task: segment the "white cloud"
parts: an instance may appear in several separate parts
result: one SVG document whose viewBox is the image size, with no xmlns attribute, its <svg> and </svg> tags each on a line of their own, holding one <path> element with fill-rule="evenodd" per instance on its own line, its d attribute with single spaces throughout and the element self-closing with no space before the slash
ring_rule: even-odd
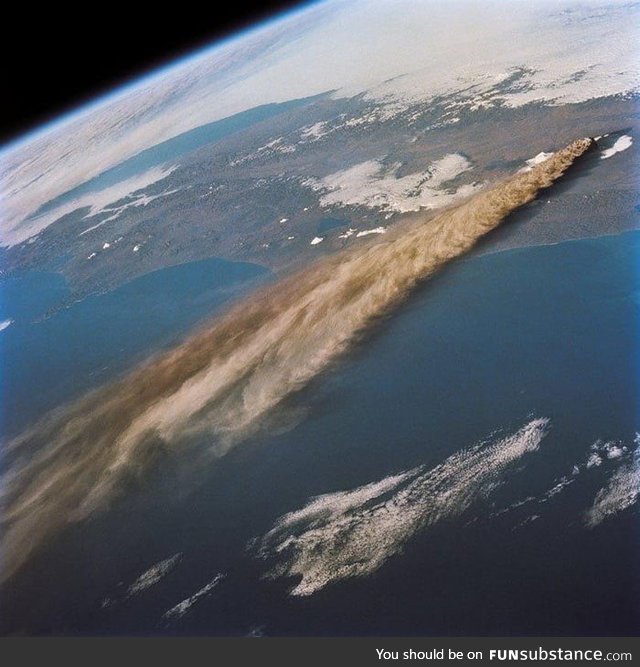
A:
<svg viewBox="0 0 640 667">
<path fill-rule="evenodd" d="M 526 166 L 521 169 L 522 172 L 530 171 L 535 165 L 540 163 L 547 159 L 553 155 L 553 153 L 547 152 L 540 152 L 535 156 L 525 161 Z"/>
<path fill-rule="evenodd" d="M 226 576 L 224 573 L 218 573 L 215 577 L 204 586 L 192 595 L 168 610 L 163 615 L 163 617 L 168 619 L 173 618 L 179 618 L 185 615 L 191 608 L 195 604 L 202 598 L 208 595 Z"/>
<path fill-rule="evenodd" d="M 542 503 L 546 502 L 550 499 L 560 494 L 567 486 L 571 485 L 575 481 L 575 477 L 569 477 L 565 476 L 556 481 L 553 487 L 546 491 L 540 499 L 539 502 Z"/>
<path fill-rule="evenodd" d="M 297 577 L 299 582 L 290 590 L 292 595 L 303 596 L 311 595 L 330 583 L 351 577 L 366 576 L 375 571 L 402 548 L 415 533 L 440 521 L 461 515 L 477 500 L 491 493 L 510 466 L 526 454 L 537 450 L 547 430 L 548 419 L 534 419 L 514 434 L 490 443 L 484 442 L 456 453 L 429 471 L 422 466 L 351 490 L 326 494 L 312 499 L 307 505 L 280 518 L 268 533 L 250 545 L 262 558 L 277 560 L 277 564 L 268 572 L 267 577 Z"/>
<path fill-rule="evenodd" d="M 591 528 L 595 527 L 605 520 L 634 505 L 640 495 L 640 456 L 637 451 L 631 461 L 620 466 L 613 474 L 609 480 L 608 484 L 600 489 L 595 498 L 592 506 L 585 514 L 584 520 L 586 525 Z"/>
<path fill-rule="evenodd" d="M 379 160 L 369 160 L 329 175 L 321 179 L 307 179 L 302 184 L 320 192 L 320 205 L 324 207 L 341 206 L 363 206 L 389 213 L 398 212 L 418 211 L 422 208 L 433 209 L 443 207 L 478 190 L 481 186 L 477 184 L 460 186 L 456 191 L 444 186 L 461 174 L 472 169 L 472 165 L 464 156 L 457 154 L 449 154 L 433 162 L 427 170 L 399 177 L 397 175 L 401 165 L 397 163 L 386 169 Z"/>
<path fill-rule="evenodd" d="M 382 234 L 386 233 L 386 229 L 383 227 L 379 227 L 371 229 L 361 231 L 356 234 L 356 238 L 363 237 L 373 234 Z"/>
<path fill-rule="evenodd" d="M 128 591 L 129 596 L 137 594 L 156 584 L 173 570 L 179 563 L 183 554 L 179 552 L 168 558 L 157 563 L 144 572 L 129 586 Z"/>
<path fill-rule="evenodd" d="M 594 452 L 595 453 L 591 453 L 587 461 L 586 466 L 588 468 L 596 467 L 601 465 L 602 463 L 602 459 L 598 454 Z"/>
<path fill-rule="evenodd" d="M 617 139 L 613 146 L 609 148 L 602 151 L 601 155 L 601 159 L 607 159 L 611 157 L 617 153 L 624 151 L 631 147 L 633 140 L 631 136 L 627 135 L 623 135 Z"/>
</svg>

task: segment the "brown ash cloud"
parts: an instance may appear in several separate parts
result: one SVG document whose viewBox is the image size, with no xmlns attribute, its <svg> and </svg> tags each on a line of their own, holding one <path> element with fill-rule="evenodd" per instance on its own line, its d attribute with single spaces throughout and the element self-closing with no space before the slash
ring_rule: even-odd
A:
<svg viewBox="0 0 640 667">
<path fill-rule="evenodd" d="M 380 242 L 365 245 L 328 258 L 253 294 L 174 349 L 153 358 L 122 378 L 49 415 L 20 436 L 4 445 L 9 464 L 2 481 L 0 522 L 2 563 L 0 580 L 6 580 L 68 524 L 82 520 L 105 508 L 130 479 L 140 480 L 159 454 L 185 452 L 194 438 L 208 433 L 213 456 L 221 456 L 252 432 L 287 397 L 304 386 L 347 350 L 373 323 L 403 301 L 409 293 L 447 263 L 468 251 L 480 238 L 501 224 L 510 213 L 534 199 L 540 190 L 551 186 L 594 142 L 580 138 L 526 172 L 516 174 L 481 191 L 457 205 L 430 217 L 417 215 Z"/>
</svg>

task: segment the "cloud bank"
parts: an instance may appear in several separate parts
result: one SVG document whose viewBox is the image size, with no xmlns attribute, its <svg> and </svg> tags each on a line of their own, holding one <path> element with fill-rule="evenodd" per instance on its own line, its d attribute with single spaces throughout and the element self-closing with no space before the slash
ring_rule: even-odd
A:
<svg viewBox="0 0 640 667">
<path fill-rule="evenodd" d="M 611 476 L 607 484 L 599 490 L 591 507 L 584 515 L 584 522 L 587 527 L 592 528 L 635 504 L 640 496 L 640 449 L 636 449 L 629 462 L 621 465 Z"/>
<path fill-rule="evenodd" d="M 482 443 L 456 453 L 431 470 L 419 467 L 349 491 L 327 494 L 315 498 L 303 508 L 281 517 L 266 535 L 250 546 L 259 556 L 280 561 L 268 572 L 267 577 L 300 577 L 299 581 L 289 592 L 296 596 L 309 596 L 332 582 L 347 578 L 369 575 L 378 569 L 390 558 L 401 551 L 404 544 L 419 531 L 442 521 L 460 516 L 478 499 L 488 496 L 500 481 L 506 470 L 526 454 L 537 450 L 547 430 L 548 419 L 534 419 L 514 434 L 491 443 Z"/>
<path fill-rule="evenodd" d="M 201 53 L 112 96 L 36 136 L 0 152 L 0 197 L 3 209 L 3 236 L 45 203 L 144 150 L 194 128 L 262 104 L 285 101 L 331 91 L 340 98 L 364 93 L 391 114 L 413 103 L 427 104 L 439 96 L 456 95 L 453 112 L 501 104 L 515 108 L 533 102 L 556 104 L 579 102 L 604 96 L 637 93 L 640 85 L 637 63 L 637 28 L 639 8 L 635 3 L 564 0 L 518 4 L 517 11 L 506 12 L 502 1 L 418 2 L 414 0 L 323 2 Z"/>
</svg>

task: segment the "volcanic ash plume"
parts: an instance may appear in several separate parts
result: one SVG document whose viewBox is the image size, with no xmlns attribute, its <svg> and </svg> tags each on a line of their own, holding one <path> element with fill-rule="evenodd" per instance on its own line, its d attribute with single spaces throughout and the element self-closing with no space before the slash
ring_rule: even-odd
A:
<svg viewBox="0 0 640 667">
<path fill-rule="evenodd" d="M 40 546 L 69 522 L 81 520 L 106 504 L 124 480 L 142 474 L 159 451 L 176 450 L 195 436 L 208 432 L 216 455 L 220 456 L 258 425 L 259 421 L 291 393 L 302 387 L 348 347 L 359 333 L 401 301 L 417 285 L 449 261 L 469 250 L 479 238 L 499 225 L 509 213 L 534 199 L 539 190 L 550 186 L 594 142 L 580 138 L 523 174 L 519 173 L 483 191 L 455 207 L 406 227 L 401 234 L 322 261 L 241 303 L 179 347 L 146 363 L 128 376 L 47 417 L 28 432 L 4 446 L 8 458 L 12 458 L 2 484 L 2 579 L 8 578 Z"/>
</svg>

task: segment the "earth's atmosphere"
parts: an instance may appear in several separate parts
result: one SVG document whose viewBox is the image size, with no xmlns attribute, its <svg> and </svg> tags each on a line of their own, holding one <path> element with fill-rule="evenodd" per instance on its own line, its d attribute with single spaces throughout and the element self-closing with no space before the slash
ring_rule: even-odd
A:
<svg viewBox="0 0 640 667">
<path fill-rule="evenodd" d="M 0 151 L 0 281 L 1 437 L 0 630 L 1 634 L 360 635 L 639 635 L 640 626 L 640 436 L 639 401 L 640 219 L 638 128 L 640 2 L 411 2 L 407 0 L 338 0 L 313 4 L 194 55 L 5 147 Z"/>
</svg>

